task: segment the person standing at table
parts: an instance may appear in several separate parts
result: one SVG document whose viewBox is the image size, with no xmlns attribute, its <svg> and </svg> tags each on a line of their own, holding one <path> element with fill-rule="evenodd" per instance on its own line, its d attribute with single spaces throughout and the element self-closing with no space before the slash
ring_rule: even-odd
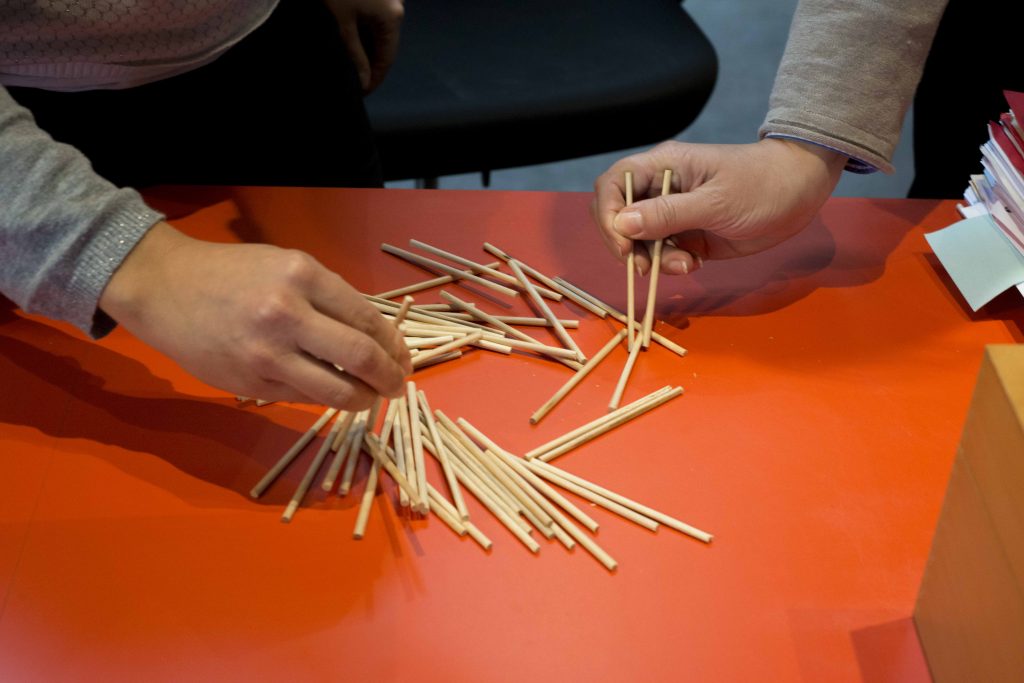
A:
<svg viewBox="0 0 1024 683">
<path fill-rule="evenodd" d="M 0 291 L 25 310 L 72 323 L 93 337 L 102 337 L 118 322 L 204 381 L 237 394 L 353 408 L 368 407 L 376 394 L 398 395 L 411 365 L 401 336 L 341 278 L 305 254 L 265 245 L 225 245 L 194 240 L 177 231 L 132 188 L 159 183 L 336 186 L 380 186 L 380 171 L 361 95 L 379 84 L 395 55 L 403 0 L 162 0 L 27 1 L 0 3 Z"/>
<path fill-rule="evenodd" d="M 795 13 L 758 142 L 744 145 L 719 145 L 670 142 L 618 161 L 596 180 L 592 214 L 600 232 L 612 253 L 624 261 L 635 240 L 665 239 L 660 271 L 671 274 L 690 273 L 707 259 L 733 258 L 762 251 L 790 238 L 807 226 L 833 191 L 843 170 L 854 172 L 892 171 L 891 161 L 901 128 L 947 0 L 908 0 L 899 3 L 864 0 L 801 0 Z M 636 197 L 650 197 L 625 208 L 623 175 L 626 169 L 633 171 Z M 663 169 L 674 170 L 673 195 L 656 198 Z M 650 270 L 650 257 L 640 248 L 635 261 L 642 273 Z"/>
</svg>

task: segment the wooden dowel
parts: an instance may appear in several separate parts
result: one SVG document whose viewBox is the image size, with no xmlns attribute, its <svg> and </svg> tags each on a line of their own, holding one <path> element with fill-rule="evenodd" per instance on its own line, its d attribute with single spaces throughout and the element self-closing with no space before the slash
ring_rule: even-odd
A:
<svg viewBox="0 0 1024 683">
<path fill-rule="evenodd" d="M 395 327 L 400 327 L 406 318 L 414 299 L 410 296 L 405 296 L 395 316 L 394 323 Z"/>
<path fill-rule="evenodd" d="M 619 311 L 597 298 L 562 278 L 555 278 L 559 283 L 569 289 L 581 295 L 587 297 L 596 305 L 602 308 L 611 316 L 623 324 L 627 324 L 627 317 Z M 680 356 L 687 356 L 687 350 L 666 337 L 657 332 L 652 329 L 652 340 Z"/>
<path fill-rule="evenodd" d="M 476 274 L 489 276 L 506 284 L 517 286 L 519 282 L 512 276 L 492 268 L 414 239 L 410 239 L 410 244 L 424 251 L 449 260 L 469 269 Z M 559 292 L 540 287 L 537 289 L 541 295 L 552 300 L 559 301 L 563 298 Z"/>
<path fill-rule="evenodd" d="M 527 462 L 527 467 L 531 468 L 535 473 L 553 483 L 579 496 L 651 531 L 656 531 L 658 527 L 657 522 L 634 511 L 610 499 L 560 476 L 555 472 L 538 467 L 543 461 L 536 460 Z"/>
<path fill-rule="evenodd" d="M 611 339 L 590 359 L 544 404 L 530 417 L 531 424 L 536 424 L 597 366 L 621 341 L 626 334 L 626 330 L 622 330 Z"/>
<path fill-rule="evenodd" d="M 415 293 L 438 286 L 450 283 L 458 279 L 450 275 L 444 275 L 429 280 L 423 281 L 399 288 L 379 293 L 373 296 L 383 299 L 391 299 L 396 297 Z M 492 268 L 496 267 L 501 264 L 498 262 L 493 262 L 485 265 Z"/>
<path fill-rule="evenodd" d="M 455 337 L 450 334 L 434 337 L 406 337 L 405 341 L 407 349 L 418 349 L 435 347 L 448 342 L 453 341 Z"/>
<path fill-rule="evenodd" d="M 344 443 L 348 437 L 357 412 L 343 411 L 343 417 L 340 413 L 327 438 L 331 443 L 330 448 L 336 453 L 321 485 L 323 491 L 329 491 L 333 488 L 348 451 L 341 449 L 339 442 Z"/>
<path fill-rule="evenodd" d="M 541 317 L 505 316 L 493 316 L 495 319 L 510 325 L 544 327 L 550 327 L 550 323 L 545 319 Z M 579 320 L 573 319 L 559 319 L 559 323 L 566 329 L 575 329 L 579 327 Z"/>
<path fill-rule="evenodd" d="M 553 521 L 550 515 L 542 509 L 540 505 L 530 496 L 528 492 L 515 481 L 504 468 L 497 456 L 492 453 L 488 456 L 488 451 L 483 451 L 479 461 L 519 503 L 523 509 L 531 513 L 544 526 L 550 527 Z"/>
<path fill-rule="evenodd" d="M 296 441 L 253 488 L 249 493 L 252 498 L 259 498 L 270 485 L 290 464 L 331 418 L 339 411 L 334 408 L 328 408 L 304 434 Z"/>
<path fill-rule="evenodd" d="M 465 525 L 453 514 L 454 510 L 442 505 L 443 497 L 440 496 L 432 486 L 428 492 L 429 506 L 431 511 L 459 536 L 464 536 L 468 533 Z"/>
<path fill-rule="evenodd" d="M 409 468 L 409 455 L 406 448 L 406 444 L 411 444 L 411 437 L 408 436 L 406 422 L 407 413 L 404 404 L 405 399 L 400 397 L 394 401 L 397 405 L 392 436 L 394 444 L 395 463 L 398 470 L 412 482 L 416 481 Z M 399 495 L 399 506 L 407 509 L 410 505 L 410 498 L 406 490 L 400 488 Z"/>
<path fill-rule="evenodd" d="M 466 335 L 446 344 L 417 355 L 412 361 L 412 365 L 414 369 L 419 367 L 429 360 L 443 355 L 460 347 L 470 345 L 482 338 L 481 332 L 475 332 L 471 334 Z"/>
<path fill-rule="evenodd" d="M 683 393 L 682 387 L 677 387 L 655 399 L 644 402 L 642 405 L 636 406 L 622 414 L 609 413 L 609 417 L 615 415 L 606 422 L 562 445 L 539 456 L 541 460 L 548 462 L 598 437 L 611 430 L 648 412 Z"/>
<path fill-rule="evenodd" d="M 290 522 L 312 484 L 324 461 L 327 455 L 330 451 L 331 439 L 325 438 L 313 460 L 310 464 L 304 476 L 286 507 L 281 519 L 282 522 L 286 523 Z"/>
<path fill-rule="evenodd" d="M 427 426 L 430 439 L 436 450 L 437 458 L 443 473 L 459 518 L 465 521 L 470 517 L 449 459 L 449 455 L 438 432 L 436 422 L 425 394 L 422 390 L 417 393 L 421 406 L 421 414 Z"/>
<path fill-rule="evenodd" d="M 529 298 L 540 313 L 551 323 L 554 333 L 564 345 L 577 353 L 576 361 L 583 362 L 585 358 L 582 352 L 571 337 L 561 325 L 546 303 L 537 293 L 533 285 L 527 278 L 517 261 L 513 259 L 508 262 L 510 267 L 520 281 Z"/>
<path fill-rule="evenodd" d="M 691 536 L 706 543 L 710 543 L 715 537 L 711 534 L 701 530 L 670 516 L 578 476 L 546 463 L 540 462 L 533 464 L 548 471 L 553 472 L 564 479 L 573 482 L 650 518 L 665 526 Z"/>
<path fill-rule="evenodd" d="M 602 318 L 605 318 L 605 313 L 592 307 L 573 293 L 565 290 L 564 288 L 558 286 L 554 279 L 548 276 L 519 259 L 515 259 L 508 253 L 492 244 L 485 242 L 483 248 L 507 263 L 512 260 L 516 260 L 524 271 L 538 282 L 556 292 L 571 300 L 585 309 L 589 310 Z"/>
<path fill-rule="evenodd" d="M 518 296 L 518 291 L 483 278 L 466 271 L 462 271 L 431 259 L 426 258 L 395 246 L 386 243 L 381 245 L 382 250 L 419 266 L 444 273 L 461 280 L 469 281 L 497 292 L 513 297 Z"/>
<path fill-rule="evenodd" d="M 667 385 L 623 407 L 613 413 L 605 414 L 566 433 L 525 453 L 527 459 L 536 457 L 557 447 L 583 434 L 623 413 L 637 406 L 667 393 L 671 390 L 671 386 Z"/>
<path fill-rule="evenodd" d="M 476 481 L 469 477 L 461 479 L 465 486 L 503 525 L 533 553 L 539 553 L 540 545 L 521 527 L 516 518 L 513 517 L 500 506 L 496 504 L 492 497 L 483 492 Z"/>
<path fill-rule="evenodd" d="M 362 448 L 364 434 L 368 431 L 367 426 L 367 415 L 369 411 L 362 411 L 356 423 L 353 427 L 353 435 L 348 444 L 348 453 L 346 463 L 338 491 L 338 495 L 342 497 L 346 496 L 351 489 L 356 468 Z"/>
<path fill-rule="evenodd" d="M 417 370 L 436 365 L 461 358 L 463 354 L 461 351 L 452 351 L 436 357 L 429 358 L 414 366 Z"/>
<path fill-rule="evenodd" d="M 441 290 L 440 295 L 457 307 L 475 316 L 482 321 L 490 323 L 506 334 L 523 341 L 538 344 L 536 339 L 493 316 L 481 310 L 473 304 L 462 300 L 447 291 Z M 567 359 L 562 356 L 551 356 L 561 362 L 578 366 L 579 362 L 575 360 L 575 353 L 570 349 L 563 349 L 573 353 L 573 359 Z"/>
<path fill-rule="evenodd" d="M 651 257 L 651 268 L 646 309 L 643 324 L 643 337 L 642 344 L 644 349 L 648 348 L 651 341 L 654 318 L 654 310 L 656 305 L 657 293 L 664 239 L 660 238 L 654 241 Z M 671 169 L 664 170 L 662 189 L 662 196 L 668 195 L 671 189 L 672 173 Z"/>
<path fill-rule="evenodd" d="M 503 343 L 501 344 L 484 339 L 481 339 L 472 345 L 476 347 L 506 355 L 510 354 L 513 349 L 510 345 Z"/>
<path fill-rule="evenodd" d="M 635 338 L 635 251 L 631 243 L 627 259 L 627 308 L 628 350 L 633 350 Z M 625 206 L 630 206 L 633 202 L 633 172 L 626 170 L 625 175 Z"/>
<path fill-rule="evenodd" d="M 453 432 L 445 422 L 439 421 L 439 430 L 443 443 L 452 457 L 452 461 L 458 475 L 459 467 L 473 476 L 492 494 L 495 499 L 513 515 L 517 515 L 521 509 L 517 501 L 505 490 L 498 483 L 490 473 L 480 465 L 465 442 L 465 435 L 460 436 Z M 435 410 L 435 414 L 440 412 Z"/>
<path fill-rule="evenodd" d="M 361 499 L 353 535 L 355 539 L 359 540 L 364 537 L 366 528 L 372 507 L 373 500 L 376 494 L 380 466 L 375 460 L 372 464 L 367 480 L 366 486 Z"/>
<path fill-rule="evenodd" d="M 443 441 L 452 457 L 452 463 L 460 482 L 470 479 L 479 485 L 485 493 L 491 496 L 495 504 L 499 505 L 509 513 L 525 531 L 531 528 L 518 517 L 521 507 L 511 494 L 502 488 L 489 473 L 483 468 L 465 445 L 449 431 L 442 421 L 439 430 Z"/>
<path fill-rule="evenodd" d="M 467 520 L 463 522 L 469 536 L 482 547 L 485 551 L 489 551 L 493 545 L 490 539 L 479 530 L 472 522 Z"/>
<path fill-rule="evenodd" d="M 426 485 L 426 476 L 423 447 L 420 427 L 420 404 L 416 386 L 413 381 L 408 381 L 406 401 L 409 413 L 410 432 L 412 439 L 412 448 L 416 471 L 416 488 L 420 495 L 420 507 L 429 509 L 429 503 Z"/>
<path fill-rule="evenodd" d="M 422 307 L 414 305 L 408 310 L 407 317 L 411 320 L 415 320 L 425 324 L 434 325 L 443 325 L 465 329 L 467 333 L 477 329 L 493 333 L 494 331 L 483 325 L 472 320 L 464 319 L 446 312 L 424 310 Z M 389 312 L 399 310 L 394 302 L 369 295 L 363 297 L 386 316 Z"/>
<path fill-rule="evenodd" d="M 501 451 L 494 452 L 545 497 L 573 517 L 592 532 L 596 532 L 599 527 L 597 522 L 526 467 L 525 460 Z M 557 522 L 557 517 L 549 511 Z"/>
<path fill-rule="evenodd" d="M 609 404 L 609 411 L 613 411 L 618 408 L 627 383 L 633 368 L 635 364 L 640 346 L 634 344 L 621 373 L 612 397 Z"/>
<path fill-rule="evenodd" d="M 401 489 L 405 491 L 407 495 L 415 495 L 411 485 L 406 477 L 399 471 L 395 465 L 387 455 L 379 440 L 379 437 L 371 432 L 367 432 L 364 436 L 364 442 L 367 446 L 371 455 L 389 475 Z"/>
</svg>

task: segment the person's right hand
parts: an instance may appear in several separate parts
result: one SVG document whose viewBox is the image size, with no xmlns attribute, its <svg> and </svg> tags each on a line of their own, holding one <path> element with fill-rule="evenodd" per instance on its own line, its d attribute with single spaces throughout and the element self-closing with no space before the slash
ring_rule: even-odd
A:
<svg viewBox="0 0 1024 683">
<path fill-rule="evenodd" d="M 666 142 L 648 151 L 619 160 L 596 180 L 592 215 L 611 252 L 623 262 L 636 241 L 668 238 L 663 245 L 661 271 L 671 274 L 690 273 L 706 259 L 732 258 L 758 252 L 782 242 L 807 226 L 835 187 L 848 157 L 816 145 L 783 139 L 767 139 L 743 145 L 719 145 Z M 624 171 L 631 170 L 634 177 L 634 203 L 626 208 Z M 673 169 L 672 195 L 659 196 L 664 169 Z M 642 248 L 636 250 L 636 264 L 642 275 L 650 269 L 650 255 Z"/>
<path fill-rule="evenodd" d="M 270 400 L 309 402 L 355 411 L 369 407 L 377 395 L 399 396 L 412 366 L 402 335 L 337 274 L 333 273 L 305 253 L 260 244 L 223 244 L 200 241 L 184 235 L 165 222 L 155 225 L 117 269 L 100 298 L 100 308 L 142 340 L 171 357 L 197 378 L 234 394 Z"/>
</svg>

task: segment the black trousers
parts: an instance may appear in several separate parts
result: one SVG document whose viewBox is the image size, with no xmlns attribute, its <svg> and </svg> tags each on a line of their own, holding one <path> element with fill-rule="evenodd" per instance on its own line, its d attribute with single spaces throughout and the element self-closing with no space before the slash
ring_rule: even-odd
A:
<svg viewBox="0 0 1024 683">
<path fill-rule="evenodd" d="M 100 175 L 121 186 L 143 187 L 158 184 L 269 185 L 302 186 L 378 186 L 382 184 L 379 163 L 356 72 L 343 47 L 334 18 L 320 0 L 283 0 L 267 22 L 211 64 L 185 74 L 135 88 L 67 93 L 9 87 L 11 95 L 34 114 L 39 126 L 60 141 L 72 144 L 84 152 Z"/>
<path fill-rule="evenodd" d="M 980 148 L 988 138 L 987 124 L 1009 109 L 1002 90 L 1024 90 L 1024 64 L 1021 60 L 1020 24 L 1012 20 L 1009 12 L 1018 4 L 1000 0 L 950 0 L 939 27 L 914 100 L 914 140 L 915 178 L 909 192 L 910 197 L 933 198 L 960 198 L 968 183 L 970 174 L 982 172 Z"/>
</svg>

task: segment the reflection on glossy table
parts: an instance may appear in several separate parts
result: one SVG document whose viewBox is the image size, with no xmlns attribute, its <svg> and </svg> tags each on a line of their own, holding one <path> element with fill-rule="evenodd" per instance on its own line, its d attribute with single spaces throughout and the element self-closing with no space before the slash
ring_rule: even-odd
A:
<svg viewBox="0 0 1024 683">
<path fill-rule="evenodd" d="M 495 543 L 490 554 L 432 519 L 408 521 L 395 511 L 390 480 L 377 498 L 365 541 L 351 539 L 358 496 L 326 498 L 318 489 L 289 526 L 278 520 L 314 448 L 257 502 L 247 491 L 320 412 L 297 404 L 240 409 L 233 398 L 201 384 L 120 329 L 98 344 L 65 327 L 0 306 L 0 681 L 120 680 L 607 681 L 927 681 L 927 671 L 910 616 L 984 344 L 1020 341 L 1020 305 L 998 302 L 982 315 L 970 314 L 921 236 L 956 219 L 952 202 L 834 199 L 808 230 L 776 250 L 743 260 L 710 264 L 689 279 L 662 277 L 658 330 L 691 350 L 684 360 L 655 345 L 638 361 L 625 401 L 672 382 L 684 385 L 686 395 L 558 460 L 557 464 L 716 534 L 709 547 L 664 527 L 654 534 L 594 507 L 599 543 L 620 562 L 611 574 L 584 552 L 546 541 L 534 557 L 471 498 L 473 517 Z M 560 274 L 624 310 L 625 270 L 608 256 L 590 224 L 584 194 L 427 191 L 168 188 L 149 195 L 185 232 L 215 240 L 259 240 L 306 249 L 364 291 L 379 291 L 426 278 L 420 270 L 379 251 L 381 241 L 402 245 L 413 237 L 482 261 L 481 242 L 491 241 L 548 274 Z M 527 419 L 570 375 L 562 365 L 521 355 L 509 359 L 482 350 L 416 374 L 434 407 L 467 419 L 509 449 L 520 453 L 603 413 L 627 354 L 620 348 L 538 426 Z M 619 327 L 569 306 L 555 309 L 583 321 L 573 337 L 591 354 Z M 501 307 L 458 287 L 496 313 Z"/>
</svg>

